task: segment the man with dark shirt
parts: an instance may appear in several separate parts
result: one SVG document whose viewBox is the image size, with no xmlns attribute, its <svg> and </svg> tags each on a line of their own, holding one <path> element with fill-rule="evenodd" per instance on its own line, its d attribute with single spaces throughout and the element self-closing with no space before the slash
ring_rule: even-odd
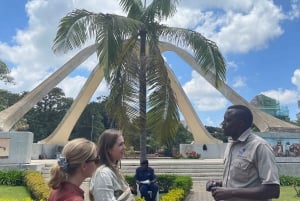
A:
<svg viewBox="0 0 300 201">
<path fill-rule="evenodd" d="M 146 201 L 155 201 L 156 196 L 158 191 L 158 188 L 156 178 L 154 171 L 154 169 L 150 167 L 148 167 L 148 160 L 143 160 L 145 161 L 141 161 L 140 165 L 141 166 L 136 169 L 135 179 L 137 184 L 139 184 L 139 188 L 141 195 L 141 197 L 145 198 Z M 148 192 L 149 191 L 152 191 L 151 198 Z"/>
</svg>

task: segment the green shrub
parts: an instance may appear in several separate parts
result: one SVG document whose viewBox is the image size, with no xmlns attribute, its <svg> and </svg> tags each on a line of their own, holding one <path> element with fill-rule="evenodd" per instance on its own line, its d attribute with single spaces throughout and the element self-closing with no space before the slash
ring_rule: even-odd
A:
<svg viewBox="0 0 300 201">
<path fill-rule="evenodd" d="M 160 200 L 161 201 L 180 201 L 184 200 L 185 196 L 185 193 L 183 189 L 173 189 L 171 190 L 167 193 L 168 194 L 162 196 Z"/>
<path fill-rule="evenodd" d="M 190 192 L 190 188 L 191 189 L 193 184 L 192 181 L 191 177 L 187 176 L 180 176 L 179 178 L 177 175 L 173 182 L 172 189 L 183 189 L 185 194 L 184 193 L 185 197 Z"/>
<path fill-rule="evenodd" d="M 290 186 L 295 184 L 296 183 L 299 187 L 300 185 L 300 177 L 288 176 L 283 176 L 285 175 L 281 176 L 280 177 L 280 185 L 283 186 Z"/>
<path fill-rule="evenodd" d="M 179 176 L 163 174 L 160 174 L 156 175 L 156 176 L 158 183 L 160 192 L 165 193 L 169 191 L 169 189 L 171 189 L 176 178 L 177 177 L 181 177 Z M 126 175 L 125 178 L 128 183 L 133 190 L 136 191 L 136 183 L 134 177 L 135 176 L 130 175 Z"/>
<path fill-rule="evenodd" d="M 50 189 L 46 183 L 41 173 L 38 171 L 26 170 L 28 171 L 24 171 L 24 181 L 28 189 L 31 193 L 34 198 L 41 201 L 45 200 L 49 197 L 50 191 Z"/>
<path fill-rule="evenodd" d="M 136 184 L 134 176 L 130 175 L 125 175 L 124 177 L 125 179 L 131 187 L 137 186 L 136 185 Z"/>
<path fill-rule="evenodd" d="M 15 199 L 10 199 L 2 198 L 4 199 L 0 198 L 0 201 L 34 201 L 30 198 L 25 198 L 21 200 Z"/>
<path fill-rule="evenodd" d="M 19 170 L 9 170 L 7 171 L 0 171 L 0 184 L 3 185 L 20 186 L 24 185 L 23 180 L 23 172 Z"/>
<path fill-rule="evenodd" d="M 166 193 L 172 188 L 174 181 L 177 178 L 175 177 L 179 177 L 181 176 L 170 175 L 164 174 L 160 174 L 162 175 L 156 175 L 159 187 L 160 192 L 165 193 Z"/>
<path fill-rule="evenodd" d="M 140 196 L 135 195 L 135 201 L 145 201 L 145 199 L 140 197 Z"/>
</svg>

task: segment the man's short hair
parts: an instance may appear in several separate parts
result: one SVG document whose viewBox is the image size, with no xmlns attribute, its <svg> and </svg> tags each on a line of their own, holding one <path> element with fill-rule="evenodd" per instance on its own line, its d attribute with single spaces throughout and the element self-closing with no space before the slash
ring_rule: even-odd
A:
<svg viewBox="0 0 300 201">
<path fill-rule="evenodd" d="M 148 166 L 148 160 L 146 159 L 147 160 L 143 160 L 139 163 L 142 165 L 143 165 L 147 164 Z"/>
<path fill-rule="evenodd" d="M 244 120 L 246 123 L 248 127 L 252 127 L 251 126 L 253 122 L 253 115 L 250 109 L 247 107 L 243 105 L 233 105 L 231 106 L 230 106 L 226 109 L 236 109 L 237 111 L 236 115 L 237 114 L 238 114 L 240 119 Z"/>
</svg>

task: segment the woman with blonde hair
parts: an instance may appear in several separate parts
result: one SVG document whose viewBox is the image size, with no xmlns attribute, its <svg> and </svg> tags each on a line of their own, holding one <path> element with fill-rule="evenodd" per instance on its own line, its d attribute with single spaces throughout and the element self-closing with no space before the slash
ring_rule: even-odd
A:
<svg viewBox="0 0 300 201">
<path fill-rule="evenodd" d="M 134 197 L 131 193 L 131 191 L 128 184 L 124 178 L 120 173 L 119 168 L 119 164 L 125 153 L 126 148 L 124 143 L 124 139 L 121 130 L 109 129 L 103 132 L 99 137 L 97 144 L 99 159 L 99 166 L 91 179 L 90 188 L 90 194 L 91 200 L 100 201 L 133 201 Z"/>
<path fill-rule="evenodd" d="M 58 159 L 58 163 L 51 169 L 51 177 L 48 183 L 49 187 L 52 188 L 48 201 L 84 201 L 84 191 L 79 187 L 85 179 L 92 176 L 97 167 L 97 164 L 99 160 L 95 143 L 83 138 L 78 138 L 68 142 L 64 147 L 61 154 Z"/>
</svg>

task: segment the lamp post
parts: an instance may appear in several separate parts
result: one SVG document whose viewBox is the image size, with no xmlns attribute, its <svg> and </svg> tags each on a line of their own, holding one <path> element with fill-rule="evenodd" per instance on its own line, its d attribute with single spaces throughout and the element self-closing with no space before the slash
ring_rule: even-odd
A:
<svg viewBox="0 0 300 201">
<path fill-rule="evenodd" d="M 93 125 L 94 119 L 94 115 L 90 116 L 92 117 L 91 128 L 91 135 L 90 133 L 91 137 L 91 141 L 93 141 L 93 137 L 92 139 L 93 135 Z"/>
</svg>

